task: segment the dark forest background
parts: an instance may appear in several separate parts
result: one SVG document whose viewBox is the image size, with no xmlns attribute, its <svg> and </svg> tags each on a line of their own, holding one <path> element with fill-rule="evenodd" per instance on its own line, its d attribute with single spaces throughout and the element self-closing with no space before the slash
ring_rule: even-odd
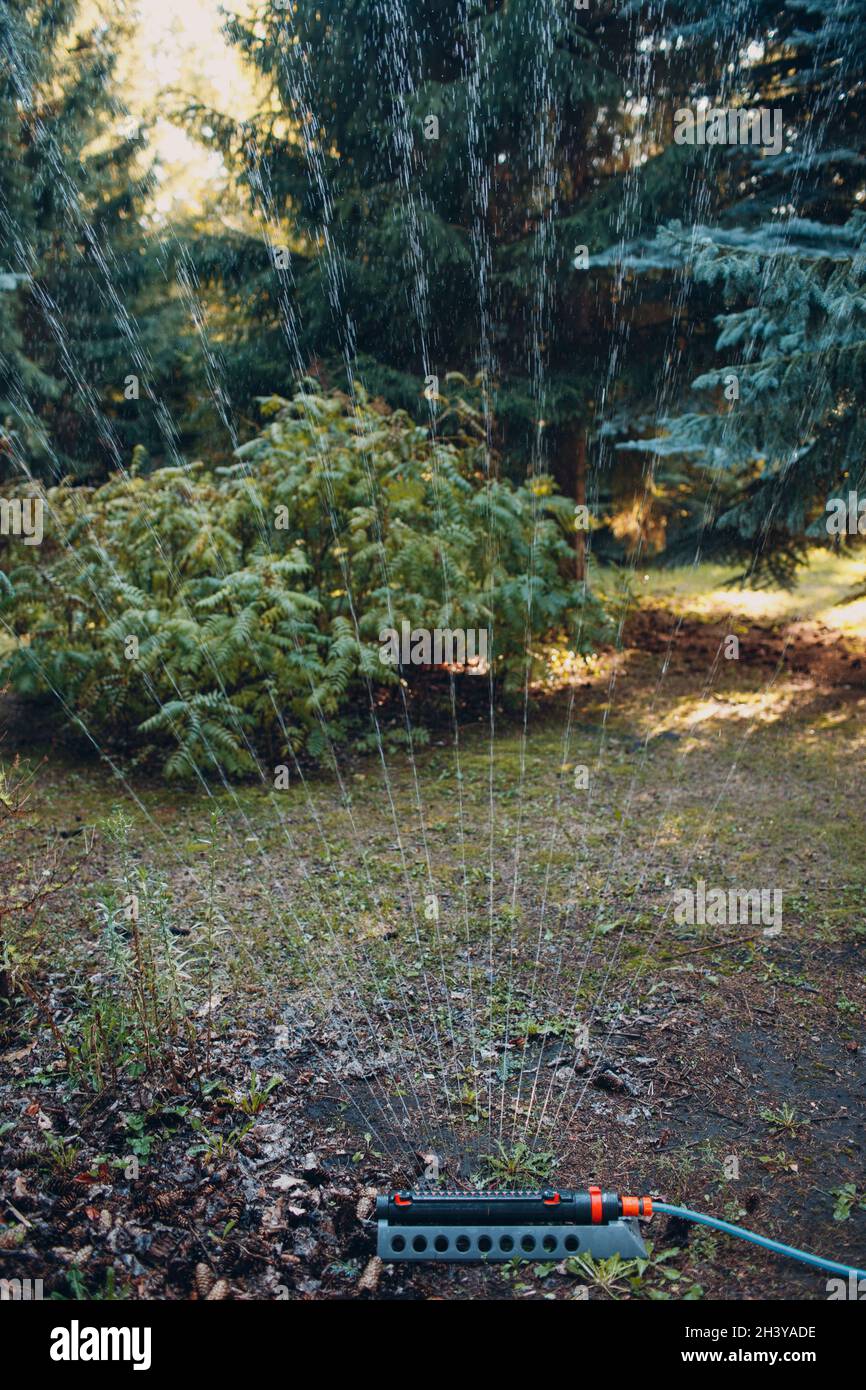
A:
<svg viewBox="0 0 866 1390">
<path fill-rule="evenodd" d="M 851 543 L 826 532 L 827 503 L 857 488 L 864 470 L 864 94 L 866 12 L 840 0 L 705 4 L 554 6 L 543 0 L 314 1 L 226 17 L 225 36 L 257 79 L 258 110 L 245 120 L 181 91 L 162 98 L 229 177 L 220 200 L 179 222 L 152 215 L 158 179 L 144 127 L 126 121 L 117 61 L 129 36 L 122 24 L 83 29 L 75 0 L 9 0 L 2 12 L 0 223 L 0 466 L 9 489 L 47 486 L 57 526 L 38 554 L 1 540 L 7 629 L 33 637 L 3 667 L 22 694 L 59 690 L 80 711 L 89 679 L 128 722 L 174 696 L 183 722 L 191 700 L 242 697 L 230 718 L 263 718 L 268 702 L 296 699 L 293 647 L 317 717 L 370 669 L 371 640 L 396 601 L 412 621 L 498 623 L 502 674 L 525 660 L 525 620 L 540 639 L 563 633 L 583 652 L 605 620 L 587 585 L 587 559 L 623 565 L 701 559 L 736 561 L 755 582 L 790 580 L 812 544 Z M 675 143 L 674 113 L 698 105 L 782 111 L 783 149 Z M 119 645 L 132 632 L 145 645 L 155 686 L 131 689 Z M 265 685 L 243 665 L 251 632 L 273 634 L 256 656 Z M 219 693 L 202 671 L 215 665 L 234 674 Z M 573 525 L 574 505 L 588 507 L 587 529 Z"/>
</svg>

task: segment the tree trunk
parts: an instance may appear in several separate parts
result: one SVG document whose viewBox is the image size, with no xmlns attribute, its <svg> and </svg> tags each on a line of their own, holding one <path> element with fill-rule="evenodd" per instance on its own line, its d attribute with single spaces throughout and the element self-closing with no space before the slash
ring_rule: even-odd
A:
<svg viewBox="0 0 866 1390">
<path fill-rule="evenodd" d="M 586 506 L 586 429 L 581 427 L 577 437 L 575 472 L 575 507 Z M 584 582 L 586 577 L 586 530 L 575 528 L 575 576 L 578 582 Z"/>
</svg>

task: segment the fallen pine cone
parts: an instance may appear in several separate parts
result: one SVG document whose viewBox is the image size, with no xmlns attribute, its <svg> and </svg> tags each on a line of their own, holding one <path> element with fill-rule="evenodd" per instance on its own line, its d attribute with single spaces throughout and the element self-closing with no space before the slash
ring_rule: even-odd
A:
<svg viewBox="0 0 866 1390">
<path fill-rule="evenodd" d="M 73 1194 L 73 1200 L 77 1201 L 84 1196 L 79 1187 L 75 1187 L 74 1180 L 64 1173 L 52 1173 L 42 1180 L 41 1185 L 44 1192 L 51 1194 Z"/>
<path fill-rule="evenodd" d="M 216 1282 L 215 1277 L 208 1265 L 204 1263 L 200 1263 L 195 1266 L 194 1285 L 201 1299 L 207 1299 Z"/>
<path fill-rule="evenodd" d="M 147 1196 L 142 1201 L 141 1205 L 151 1212 L 158 1214 L 163 1214 L 172 1212 L 188 1198 L 188 1194 L 185 1189 L 180 1188 L 169 1190 L 165 1192 Z"/>
<path fill-rule="evenodd" d="M 373 1256 L 368 1263 L 358 1281 L 357 1287 L 360 1292 L 376 1293 L 383 1268 L 383 1262 L 379 1256 Z"/>
<path fill-rule="evenodd" d="M 605 1070 L 596 1076 L 594 1083 L 595 1087 L 606 1091 L 617 1093 L 626 1090 L 626 1082 L 614 1072 L 609 1070 Z"/>
<path fill-rule="evenodd" d="M 18 1169 L 30 1166 L 34 1166 L 40 1162 L 40 1155 L 33 1150 L 21 1149 L 16 1149 L 3 1152 L 3 1165 L 10 1169 Z"/>
<path fill-rule="evenodd" d="M 359 1199 L 356 1208 L 356 1215 L 359 1221 L 365 1221 L 369 1219 L 373 1216 L 375 1209 L 375 1205 L 376 1193 L 375 1189 L 366 1189 Z"/>
<path fill-rule="evenodd" d="M 209 1293 L 205 1296 L 207 1301 L 221 1301 L 228 1297 L 230 1291 L 230 1287 L 228 1281 L 224 1279 L 219 1279 L 213 1286 Z"/>
<path fill-rule="evenodd" d="M 172 1232 L 162 1232 L 153 1238 L 149 1247 L 149 1254 L 152 1259 L 162 1263 L 166 1262 L 172 1255 L 177 1243 L 177 1237 Z"/>
</svg>

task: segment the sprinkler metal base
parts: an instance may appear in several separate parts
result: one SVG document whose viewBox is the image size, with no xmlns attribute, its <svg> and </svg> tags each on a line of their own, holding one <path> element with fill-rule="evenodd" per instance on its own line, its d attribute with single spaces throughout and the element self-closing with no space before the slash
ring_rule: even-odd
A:
<svg viewBox="0 0 866 1390">
<path fill-rule="evenodd" d="M 534 1224 L 483 1225 L 455 1224 L 393 1225 L 385 1218 L 378 1221 L 377 1253 L 383 1261 L 493 1262 L 514 1260 L 557 1261 L 568 1257 L 590 1255 L 596 1259 L 604 1259 L 616 1254 L 629 1259 L 646 1257 L 646 1249 L 635 1218 L 622 1218 L 602 1225 Z"/>
</svg>

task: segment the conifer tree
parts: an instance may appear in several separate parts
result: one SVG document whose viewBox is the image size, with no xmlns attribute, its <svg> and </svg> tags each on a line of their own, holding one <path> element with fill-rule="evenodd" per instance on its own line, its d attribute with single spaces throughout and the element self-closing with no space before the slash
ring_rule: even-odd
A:
<svg viewBox="0 0 866 1390">
<path fill-rule="evenodd" d="M 537 467 L 549 464 L 571 485 L 576 433 L 586 422 L 601 333 L 590 283 L 593 255 L 610 214 L 604 192 L 626 160 L 618 69 L 629 31 L 610 3 L 584 10 L 538 1 L 402 0 L 388 7 L 375 0 L 300 0 L 286 6 L 263 5 L 253 20 L 233 19 L 227 33 L 273 87 L 264 109 L 244 132 L 211 111 L 190 112 L 199 129 L 207 128 L 245 180 L 265 231 L 265 243 L 251 245 L 243 238 L 193 248 L 199 275 L 247 294 L 253 309 L 257 361 L 251 361 L 250 336 L 234 344 L 230 359 L 242 396 L 286 375 L 286 348 L 279 313 L 281 291 L 291 304 L 289 336 L 296 334 L 302 362 L 317 362 L 330 382 L 345 381 L 345 358 L 357 356 L 368 388 L 425 418 L 424 380 L 456 371 L 494 383 L 498 439 L 519 475 L 535 454 Z M 271 258 L 283 242 L 290 262 L 276 271 Z"/>
<path fill-rule="evenodd" d="M 140 223 L 149 179 L 142 161 L 145 133 L 128 125 L 116 96 L 113 77 L 119 33 L 104 26 L 85 34 L 76 28 L 77 0 L 8 0 L 0 13 L 0 122 L 6 155 L 0 174 L 0 355 L 0 401 L 6 432 L 25 467 L 50 477 L 60 473 L 98 477 L 129 456 L 135 444 L 153 445 L 157 437 L 144 382 L 124 384 L 137 372 L 130 343 L 143 344 L 145 355 L 156 353 L 155 374 L 167 378 L 174 350 L 158 332 L 160 304 L 153 291 L 158 269 Z"/>
<path fill-rule="evenodd" d="M 828 504 L 864 484 L 864 428 L 859 405 L 866 380 L 866 219 L 859 210 L 866 195 L 864 150 L 866 11 L 847 0 L 791 0 L 741 9 L 744 22 L 734 41 L 719 17 L 691 3 L 675 6 L 670 50 L 679 54 L 679 88 L 671 65 L 670 106 L 710 91 L 715 106 L 779 109 L 783 114 L 784 146 L 776 155 L 750 145 L 720 146 L 706 152 L 714 192 L 707 223 L 664 228 L 651 245 L 634 243 L 626 260 L 636 272 L 686 273 L 699 292 L 713 294 L 717 316 L 716 361 L 691 382 L 701 404 L 666 418 L 664 433 L 642 444 L 660 460 L 690 458 L 704 465 L 713 488 L 698 529 L 684 534 L 671 557 L 694 553 L 747 560 L 750 574 L 789 578 L 810 541 L 827 538 Z M 728 52 L 719 48 L 723 31 L 728 33 Z"/>
</svg>

